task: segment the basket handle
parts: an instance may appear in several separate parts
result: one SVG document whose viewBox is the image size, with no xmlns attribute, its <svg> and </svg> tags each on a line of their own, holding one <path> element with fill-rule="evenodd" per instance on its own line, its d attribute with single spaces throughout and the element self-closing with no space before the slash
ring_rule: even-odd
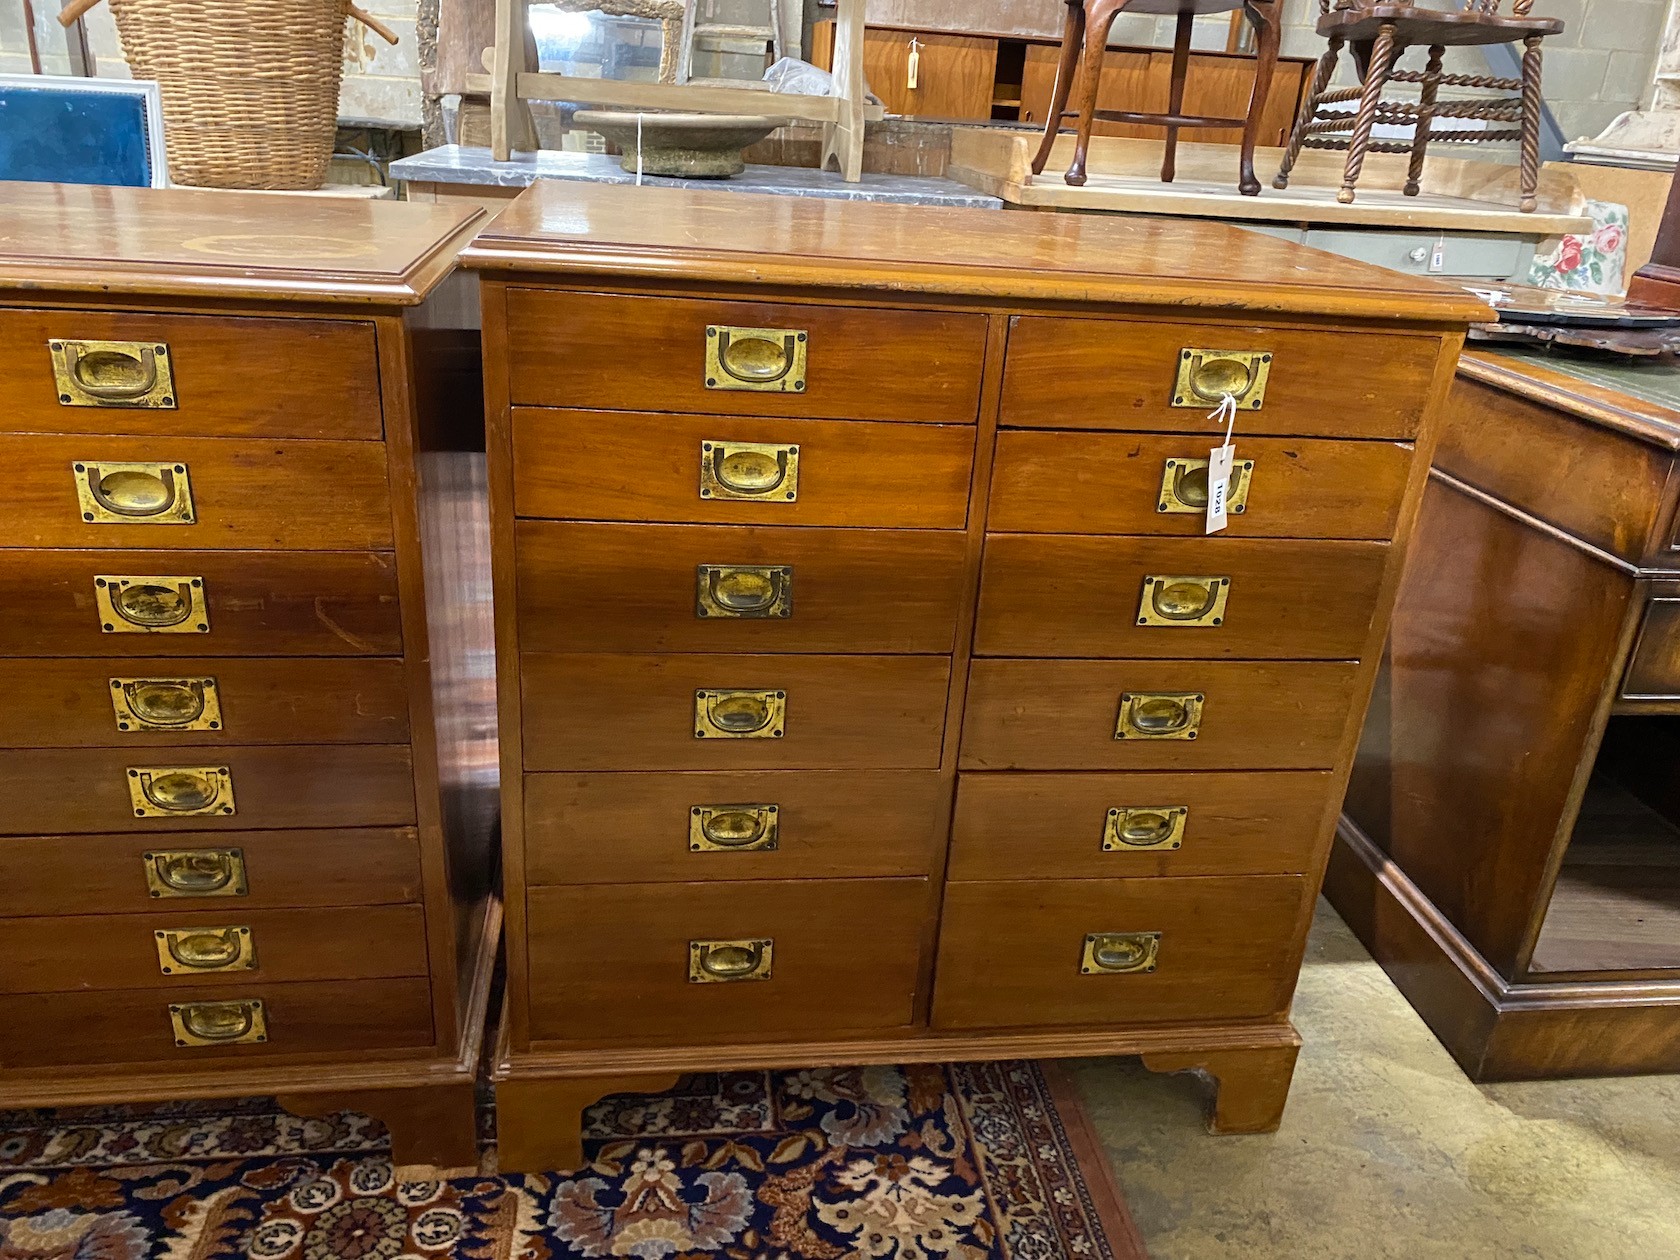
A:
<svg viewBox="0 0 1680 1260">
<path fill-rule="evenodd" d="M 399 41 L 397 34 L 381 21 L 353 3 L 346 3 L 347 14 L 373 31 L 391 45 L 396 45 Z M 58 22 L 65 28 L 71 27 L 102 0 L 71 0 L 58 15 Z"/>
</svg>

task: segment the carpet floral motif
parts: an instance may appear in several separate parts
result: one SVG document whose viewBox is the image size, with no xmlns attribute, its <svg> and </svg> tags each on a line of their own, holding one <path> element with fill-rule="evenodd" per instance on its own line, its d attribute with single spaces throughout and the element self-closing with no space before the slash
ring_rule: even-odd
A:
<svg viewBox="0 0 1680 1260">
<path fill-rule="evenodd" d="M 405 1181 L 395 1178 L 379 1123 L 353 1114 L 303 1121 L 262 1101 L 0 1114 L 0 1260 L 691 1260 L 1110 1260 L 1111 1248 L 1045 1081 L 1031 1062 L 742 1073 L 695 1076 L 663 1095 L 606 1099 L 586 1115 L 589 1166 L 575 1174 Z"/>
</svg>

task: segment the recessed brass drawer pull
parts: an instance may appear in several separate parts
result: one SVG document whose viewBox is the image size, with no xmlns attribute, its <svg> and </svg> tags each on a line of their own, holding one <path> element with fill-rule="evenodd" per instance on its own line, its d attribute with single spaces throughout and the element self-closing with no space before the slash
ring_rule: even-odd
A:
<svg viewBox="0 0 1680 1260">
<path fill-rule="evenodd" d="M 244 854 L 240 848 L 181 850 L 146 852 L 142 857 L 149 896 L 158 899 L 243 897 L 248 892 Z"/>
<path fill-rule="evenodd" d="M 767 980 L 771 978 L 774 946 L 772 938 L 739 940 L 689 941 L 689 983 L 726 983 L 744 981 Z"/>
<path fill-rule="evenodd" d="M 799 445 L 711 441 L 701 443 L 700 498 L 728 501 L 792 502 L 798 500 Z"/>
<path fill-rule="evenodd" d="M 168 1008 L 176 1046 L 181 1047 L 205 1047 L 225 1045 L 265 1043 L 268 1039 L 264 1003 L 260 998 L 228 1001 L 170 1004 Z"/>
<path fill-rule="evenodd" d="M 1222 625 L 1231 586 L 1231 578 L 1218 576 L 1180 575 L 1151 575 L 1145 577 L 1137 618 L 1137 625 L 1152 627 L 1217 627 Z"/>
<path fill-rule="evenodd" d="M 1143 692 L 1122 694 L 1115 734 L 1115 739 L 1195 740 L 1198 735 L 1205 697 L 1202 693 Z"/>
<path fill-rule="evenodd" d="M 119 407 L 174 409 L 176 405 L 169 351 L 167 344 L 123 341 L 61 339 L 48 342 L 59 404 L 69 406 Z"/>
<path fill-rule="evenodd" d="M 765 619 L 792 617 L 793 569 L 789 566 L 751 566 L 703 564 L 697 566 L 696 615 L 701 618 Z"/>
<path fill-rule="evenodd" d="M 1155 972 L 1162 934 L 1158 932 L 1103 932 L 1088 934 L 1084 939 L 1081 961 L 1081 974 L 1134 974 Z"/>
<path fill-rule="evenodd" d="M 196 522 L 188 468 L 186 464 L 76 461 L 71 464 L 82 520 L 93 523 L 188 525 Z"/>
<path fill-rule="evenodd" d="M 132 767 L 127 770 L 129 793 L 135 817 L 234 815 L 236 811 L 230 772 L 226 767 Z"/>
<path fill-rule="evenodd" d="M 1213 407 L 1227 394 L 1235 398 L 1239 407 L 1256 410 L 1262 407 L 1273 355 L 1263 351 L 1186 348 L 1181 351 L 1172 404 L 1176 407 Z"/>
<path fill-rule="evenodd" d="M 708 389 L 736 391 L 778 392 L 802 392 L 806 389 L 808 337 L 807 331 L 708 325 L 706 336 L 706 385 Z"/>
<path fill-rule="evenodd" d="M 702 689 L 695 692 L 695 738 L 741 739 L 782 738 L 784 734 L 786 693 L 779 691 L 744 689 Z"/>
<path fill-rule="evenodd" d="M 689 830 L 690 849 L 696 852 L 718 852 L 775 851 L 779 845 L 779 807 L 774 804 L 725 804 L 719 805 L 694 806 L 691 810 Z"/>
<path fill-rule="evenodd" d="M 257 962 L 251 928 L 245 926 L 156 930 L 154 935 L 160 969 L 163 975 L 174 975 L 186 972 L 224 972 L 257 969 Z"/>
<path fill-rule="evenodd" d="M 1209 460 L 1205 458 L 1176 457 L 1165 460 L 1157 512 L 1175 514 L 1205 514 L 1208 504 L 1208 474 Z M 1231 514 L 1245 514 L 1255 460 L 1238 460 L 1233 463 L 1230 484 L 1227 491 L 1227 511 Z"/>
<path fill-rule="evenodd" d="M 111 696 L 118 731 L 124 732 L 147 731 L 212 731 L 221 729 L 222 723 L 217 680 L 213 677 L 164 679 L 110 678 Z"/>
<path fill-rule="evenodd" d="M 1107 814 L 1102 843 L 1103 850 L 1108 852 L 1172 849 L 1180 849 L 1189 811 L 1185 806 L 1137 806 L 1110 809 Z"/>
<path fill-rule="evenodd" d="M 208 633 L 209 625 L 203 578 L 187 576 L 99 575 L 94 578 L 96 606 L 104 633 Z"/>
</svg>

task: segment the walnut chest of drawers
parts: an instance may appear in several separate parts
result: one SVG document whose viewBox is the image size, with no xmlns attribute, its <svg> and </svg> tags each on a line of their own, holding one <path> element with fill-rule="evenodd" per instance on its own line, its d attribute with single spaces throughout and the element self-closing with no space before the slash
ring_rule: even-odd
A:
<svg viewBox="0 0 1680 1260">
<path fill-rule="evenodd" d="M 1212 224 L 948 211 L 659 190 L 537 185 L 462 255 L 482 276 L 501 722 L 509 991 L 497 1081 L 505 1168 L 575 1164 L 580 1108 L 606 1093 L 660 1088 L 686 1070 L 1012 1056 L 1140 1054 L 1158 1070 L 1204 1069 L 1219 1081 L 1215 1126 L 1237 1132 L 1276 1125 L 1299 1044 L 1287 1014 L 1338 805 L 1464 324 L 1483 308 L 1453 291 Z M 1227 530 L 1206 535 L 1206 461 L 1221 432 L 1207 416 L 1227 391 L 1236 399 L 1236 476 Z"/>
<path fill-rule="evenodd" d="M 300 1113 L 351 1106 L 386 1119 L 402 1163 L 474 1163 L 473 1084 L 496 935 L 487 821 L 470 828 L 465 793 L 451 792 L 456 827 L 444 824 L 444 788 L 461 775 L 470 740 L 439 737 L 452 636 L 428 631 L 426 598 L 445 596 L 461 531 L 448 520 L 447 454 L 429 455 L 420 437 L 478 417 L 475 340 L 444 329 L 448 274 L 477 212 L 231 193 L 10 184 L 0 214 L 0 458 L 10 490 L 0 507 L 0 1107 L 273 1093 Z"/>
</svg>

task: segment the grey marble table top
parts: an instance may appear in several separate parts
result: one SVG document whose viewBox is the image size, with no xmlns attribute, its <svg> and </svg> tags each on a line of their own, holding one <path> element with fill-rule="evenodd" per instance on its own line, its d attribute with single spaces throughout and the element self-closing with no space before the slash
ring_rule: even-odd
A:
<svg viewBox="0 0 1680 1260">
<path fill-rule="evenodd" d="M 837 175 L 808 168 L 749 165 L 741 176 L 725 180 L 646 177 L 646 184 L 671 187 L 701 188 L 887 203 L 1001 209 L 1002 202 L 947 178 L 865 174 L 860 183 L 848 184 Z M 525 188 L 539 178 L 621 184 L 634 182 L 634 175 L 623 170 L 618 159 L 607 155 L 546 150 L 534 153 L 516 153 L 510 162 L 494 162 L 487 148 L 447 145 L 390 163 L 391 178 L 408 182 Z"/>
</svg>

